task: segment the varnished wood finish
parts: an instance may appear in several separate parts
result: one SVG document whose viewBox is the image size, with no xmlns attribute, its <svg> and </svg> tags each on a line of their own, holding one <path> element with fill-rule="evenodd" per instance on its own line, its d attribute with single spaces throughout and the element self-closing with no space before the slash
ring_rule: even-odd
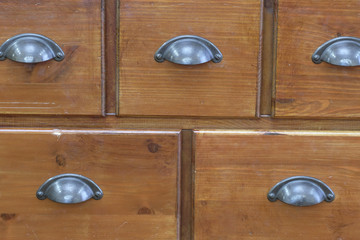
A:
<svg viewBox="0 0 360 240">
<path fill-rule="evenodd" d="M 28 67 L 7 61 L 0 62 L 0 66 L 14 65 L 18 67 L 11 74 L 25 77 L 17 84 L 40 89 L 18 94 L 19 101 L 29 101 L 29 97 L 36 97 L 37 102 L 46 97 L 61 98 L 52 90 L 55 84 L 62 86 L 77 104 L 71 114 L 101 115 L 100 92 L 100 80 L 87 79 L 93 73 L 100 79 L 100 57 L 104 58 L 106 85 L 103 105 L 107 115 L 113 115 L 116 109 L 121 116 L 58 116 L 65 112 L 57 111 L 57 116 L 0 115 L 0 126 L 9 130 L 0 130 L 0 239 L 130 239 L 169 239 L 192 240 L 195 234 L 196 240 L 221 239 L 356 239 L 360 234 L 357 222 L 359 218 L 358 155 L 360 121 L 355 119 L 276 119 L 268 118 L 252 119 L 255 115 L 270 116 L 273 68 L 274 46 L 272 36 L 275 32 L 277 1 L 262 0 L 263 14 L 262 32 L 260 37 L 260 1 L 157 1 L 103 0 L 106 22 L 102 31 L 99 27 L 100 11 L 99 0 L 29 1 L 10 1 L 0 0 L 1 20 L 8 22 L 6 6 L 17 6 L 10 9 L 16 16 L 11 23 L 44 35 L 39 31 L 46 28 L 56 42 L 69 40 L 64 28 L 69 29 L 75 37 L 84 33 L 97 48 L 98 63 L 85 72 L 85 63 L 81 62 L 81 82 L 91 84 L 81 89 L 74 78 L 61 79 L 79 68 L 71 63 L 80 62 L 79 47 L 75 51 L 64 69 L 50 71 L 51 77 L 34 78 L 46 67 L 58 66 L 55 61 Z M 280 46 L 301 52 L 306 39 L 308 52 L 306 62 L 319 44 L 335 36 L 341 24 L 340 34 L 356 35 L 357 29 L 353 21 L 351 29 L 343 22 L 354 19 L 354 1 L 331 1 L 326 9 L 308 10 L 325 2 L 300 2 L 280 0 L 280 13 L 288 17 L 280 19 Z M 296 84 L 300 83 L 305 90 L 309 86 L 330 99 L 330 91 L 338 92 L 336 84 L 342 89 L 337 96 L 347 102 L 352 98 L 349 110 L 355 112 L 356 91 L 356 69 L 341 69 L 336 74 L 325 64 L 309 66 L 294 57 L 279 54 L 278 87 L 284 96 L 279 99 L 274 96 L 278 109 L 277 116 L 291 117 L 300 116 L 279 105 L 293 104 L 286 96 L 302 91 Z M 153 61 L 153 54 L 164 41 L 181 34 L 193 34 L 202 36 L 214 42 L 225 55 L 221 64 L 208 63 L 197 67 L 185 67 Z M 335 201 L 308 208 L 294 208 L 279 202 L 271 203 L 266 200 L 267 191 L 279 181 L 295 174 L 308 174 L 319 178 L 332 187 L 336 195 Z M 104 190 L 104 198 L 99 201 L 91 200 L 83 204 L 63 205 L 35 199 L 36 189 L 49 177 L 66 172 L 74 172 L 90 177 Z M 307 78 L 295 75 L 305 69 L 317 73 L 315 67 L 326 68 L 327 73 L 318 73 L 332 79 L 331 85 L 319 78 L 314 79 L 321 84 L 306 85 Z M 310 36 L 304 33 L 305 23 L 313 20 L 328 32 L 319 34 L 313 22 L 311 28 L 314 33 L 309 47 Z M 2 77 L 0 98 L 14 93 L 3 87 L 13 82 Z M 197 131 L 194 142 L 191 129 L 238 129 L 235 131 Z M 323 132 L 318 130 L 352 130 L 347 133 Z M 69 17 L 73 8 L 63 7 L 64 3 L 80 7 Z M 171 132 L 139 131 L 142 129 L 163 129 Z M 305 116 L 318 117 L 314 109 Z M 196 209 L 194 221 L 194 188 L 196 192 Z M 325 21 L 320 18 L 333 6 Z M 288 131 L 274 133 L 268 129 L 282 129 Z M 292 132 L 287 130 L 312 130 L 313 132 Z M 285 59 L 293 73 L 286 72 Z M 68 51 L 76 43 L 66 42 Z M 194 176 L 194 162 L 196 158 L 196 187 Z M 56 23 L 61 23 L 61 33 L 56 30 Z M 31 9 L 41 10 L 45 14 L 36 14 Z M 104 38 L 102 53 L 100 38 L 102 33 Z M 168 129 L 187 129 L 181 133 Z M 95 35 L 86 35 L 85 27 Z M 345 110 L 340 110 L 339 117 L 350 115 L 344 115 Z M 310 96 L 317 101 L 318 93 Z M 23 110 L 11 113 L 31 113 Z M 297 26 L 299 18 L 304 26 Z M 10 28 L 3 24 L 5 33 Z M 300 67 L 291 68 L 296 62 Z M 82 18 L 81 23 L 73 19 Z M 251 131 L 261 129 L 268 132 Z M 258 43 L 263 42 L 261 51 Z M 77 93 L 70 92 L 78 87 Z M 118 129 L 139 129 L 126 131 Z M 115 22 L 116 10 L 119 15 Z M 340 17 L 348 13 L 350 17 Z"/>
<path fill-rule="evenodd" d="M 101 45 L 101 31 L 102 25 L 101 14 L 102 4 L 101 0 L 65 0 L 57 1 L 31 0 L 27 1 L 17 0 L 0 0 L 0 21 L 2 26 L 0 40 L 1 44 L 15 35 L 23 33 L 35 33 L 43 35 L 53 40 L 62 48 L 66 55 L 64 61 L 58 62 L 53 60 L 36 64 L 29 64 L 19 63 L 8 60 L 0 61 L 0 114 L 56 114 L 79 115 L 102 115 L 102 93 L 101 60 L 102 56 Z"/>
<path fill-rule="evenodd" d="M 126 239 L 133 240 L 156 239 L 166 240 L 177 239 L 177 225 L 178 213 L 177 206 L 179 133 L 175 131 L 171 132 L 149 131 L 107 131 L 27 130 L 0 130 L 0 231 L 1 239 L 87 239 Z M 93 180 L 104 191 L 104 197 L 97 201 L 92 199 L 84 203 L 67 205 L 53 202 L 47 199 L 42 201 L 36 198 L 35 194 L 39 186 L 49 178 L 62 173 L 74 173 L 83 175 Z"/>
<path fill-rule="evenodd" d="M 139 1 L 124 0 L 120 2 L 119 57 L 119 115 L 124 116 L 132 115 L 143 116 L 200 116 L 255 117 L 258 73 L 260 14 L 261 5 L 259 1 L 252 0 L 240 1 L 229 0 L 225 1 L 186 0 L 179 1 L 167 0 L 155 1 L 143 0 Z M 154 60 L 154 52 L 166 41 L 178 35 L 198 35 L 211 41 L 219 48 L 224 57 L 220 63 L 216 64 L 212 62 L 194 66 L 183 66 L 168 62 L 158 63 Z"/>
<path fill-rule="evenodd" d="M 356 0 L 331 0 L 311 1 L 279 0 L 278 30 L 277 74 L 276 85 L 276 107 L 275 116 L 280 117 L 337 117 L 341 118 L 352 117 L 360 117 L 360 67 L 344 67 L 334 66 L 326 63 L 314 64 L 311 59 L 312 54 L 321 44 L 338 36 L 347 36 L 360 37 L 360 31 L 358 27 L 360 9 L 360 2 Z"/>
<path fill-rule="evenodd" d="M 230 240 L 245 239 L 267 239 L 357 239 L 360 234 L 360 225 L 358 220 L 360 216 L 359 154 L 360 134 L 352 132 L 293 132 L 289 131 L 277 132 L 233 131 L 196 131 L 195 144 L 195 240 L 216 239 Z M 330 203 L 325 202 L 311 207 L 296 207 L 285 204 L 279 201 L 270 203 L 267 199 L 267 193 L 275 184 L 286 178 L 299 175 L 310 176 L 319 179 L 326 183 L 335 193 L 336 199 Z"/>
</svg>

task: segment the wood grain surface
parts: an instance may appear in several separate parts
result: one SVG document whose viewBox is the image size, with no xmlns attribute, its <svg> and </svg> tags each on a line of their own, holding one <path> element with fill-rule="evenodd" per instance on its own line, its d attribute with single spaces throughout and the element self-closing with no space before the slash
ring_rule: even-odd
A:
<svg viewBox="0 0 360 240">
<path fill-rule="evenodd" d="M 101 16 L 102 0 L 65 0 L 57 1 L 31 0 L 27 1 L 15 0 L 0 0 L 0 22 L 2 23 L 0 40 L 1 44 L 15 35 L 23 33 L 35 33 L 43 35 L 53 40 L 62 48 L 66 55 L 64 60 L 60 62 L 52 60 L 43 63 L 31 64 L 18 63 L 10 60 L 0 62 L 0 114 L 55 114 L 78 115 L 102 115 L 102 108 L 101 45 L 101 35 L 102 21 Z"/>
<path fill-rule="evenodd" d="M 179 132 L 141 131 L 105 131 L 97 130 L 87 131 L 47 130 L 3 130 L 0 133 L 0 229 L 1 239 L 13 240 L 18 239 L 85 239 L 118 239 L 141 240 L 157 239 L 162 240 L 177 239 L 177 221 L 178 217 L 177 196 L 179 153 Z M 104 197 L 98 201 L 91 199 L 83 203 L 70 205 L 56 203 L 49 200 L 38 200 L 35 194 L 40 185 L 53 176 L 64 173 L 74 173 L 83 175 L 93 180 L 104 191 Z"/>
<path fill-rule="evenodd" d="M 259 132 L 255 131 L 196 131 L 195 141 L 195 240 L 221 239 L 226 240 L 251 239 L 257 240 L 320 239 L 357 239 L 360 235 L 360 224 L 358 220 L 360 216 L 359 154 L 360 134 L 352 132 L 298 131 Z M 322 180 L 333 190 L 336 196 L 335 200 L 330 203 L 325 202 L 311 207 L 296 207 L 285 204 L 279 201 L 271 202 L 267 200 L 267 193 L 278 182 L 286 178 L 299 175 L 310 176 Z"/>
<path fill-rule="evenodd" d="M 139 0 L 141 1 L 121 0 L 120 4 L 119 15 L 120 26 L 118 39 L 119 43 L 119 102 L 118 111 L 121 116 L 135 115 L 140 116 L 206 116 L 255 117 L 258 71 L 260 20 L 260 2 L 255 0 L 237 1 L 232 0 L 220 1 L 163 0 L 159 1 Z M 211 62 L 194 66 L 186 66 L 174 64 L 169 62 L 157 63 L 154 59 L 154 54 L 161 45 L 168 40 L 179 35 L 197 35 L 208 39 L 218 47 L 224 56 L 222 61 L 217 64 Z"/>
<path fill-rule="evenodd" d="M 358 26 L 360 10 L 360 2 L 356 0 L 327 0 L 313 1 L 279 0 L 278 19 L 277 68 L 275 117 L 306 117 L 337 118 L 360 117 L 360 67 L 344 67 L 334 66 L 326 63 L 314 64 L 311 59 L 312 54 L 319 46 L 327 41 L 339 36 L 347 36 L 360 37 L 360 30 Z"/>
</svg>

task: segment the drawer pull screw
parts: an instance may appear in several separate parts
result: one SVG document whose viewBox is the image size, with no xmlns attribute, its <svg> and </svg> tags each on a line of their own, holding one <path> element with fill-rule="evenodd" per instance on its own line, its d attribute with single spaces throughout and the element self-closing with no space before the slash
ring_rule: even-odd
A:
<svg viewBox="0 0 360 240">
<path fill-rule="evenodd" d="M 57 59 L 62 59 L 63 57 L 63 53 L 59 52 L 56 54 Z"/>
<path fill-rule="evenodd" d="M 267 196 L 271 199 L 275 199 L 275 197 L 276 197 L 274 193 L 271 193 Z"/>
<path fill-rule="evenodd" d="M 327 198 L 329 201 L 333 200 L 334 196 L 333 194 L 329 194 L 328 193 Z"/>
<path fill-rule="evenodd" d="M 163 56 L 161 55 L 163 54 L 157 54 L 156 56 L 156 60 L 161 61 Z"/>
<path fill-rule="evenodd" d="M 216 60 L 221 60 L 222 56 L 220 54 L 216 54 L 215 57 Z"/>
<path fill-rule="evenodd" d="M 101 199 L 103 195 L 101 191 L 100 193 L 99 191 L 95 193 L 94 197 L 96 200 Z"/>
<path fill-rule="evenodd" d="M 47 198 L 44 196 L 44 192 L 40 191 L 38 192 L 37 193 L 37 198 L 42 200 L 43 199 Z"/>
</svg>

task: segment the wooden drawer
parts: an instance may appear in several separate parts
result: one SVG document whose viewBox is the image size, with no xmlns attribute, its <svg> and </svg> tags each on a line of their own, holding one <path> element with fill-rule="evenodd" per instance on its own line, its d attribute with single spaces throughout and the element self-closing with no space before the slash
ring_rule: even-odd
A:
<svg viewBox="0 0 360 240">
<path fill-rule="evenodd" d="M 1 45 L 8 39 L 18 34 L 33 33 L 46 36 L 58 44 L 65 54 L 64 60 L 60 61 L 51 60 L 38 63 L 21 63 L 12 61 L 8 59 L 0 62 L 0 114 L 59 114 L 82 115 L 102 115 L 101 60 L 101 28 L 102 24 L 101 15 L 101 0 L 70 0 L 48 1 L 40 0 L 36 1 L 8 0 L 0 2 L 0 20 L 2 24 L 0 40 Z"/>
<path fill-rule="evenodd" d="M 195 147 L 195 240 L 210 239 L 234 240 L 242 239 L 357 239 L 360 234 L 360 225 L 358 220 L 360 216 L 359 153 L 360 133 L 322 132 L 275 132 L 237 131 L 197 131 Z M 335 200 L 329 203 L 325 202 L 316 205 L 305 207 L 291 206 L 279 201 L 271 202 L 267 199 L 268 192 L 274 185 L 282 180 L 294 176 L 308 176 L 316 178 L 327 184 L 335 192 Z"/>
<path fill-rule="evenodd" d="M 360 37 L 360 30 L 358 26 L 360 10 L 360 2 L 356 0 L 305 1 L 285 0 L 280 0 L 278 14 L 278 31 L 276 84 L 275 117 L 302 117 L 337 118 L 360 117 L 360 67 L 341 67 L 326 63 L 316 64 L 312 63 L 312 55 L 319 46 L 328 41 L 339 36 Z"/>
<path fill-rule="evenodd" d="M 32 130 L 0 130 L 0 234 L 3 239 L 125 239 L 133 240 L 156 239 L 168 240 L 177 238 L 177 185 L 178 150 L 179 132 L 133 131 L 75 131 L 66 130 L 62 131 Z M 62 173 L 71 173 L 80 174 L 93 180 L 102 190 L 104 194 L 103 198 L 99 200 L 91 199 L 85 202 L 76 204 L 66 204 L 56 203 L 48 199 L 38 200 L 35 195 L 38 188 L 49 178 Z"/>
<path fill-rule="evenodd" d="M 252 0 L 240 1 L 206 1 L 174 0 L 152 1 L 144 0 L 138 1 L 124 0 L 120 2 L 119 59 L 119 94 L 118 115 L 161 116 L 201 116 L 236 117 L 255 117 L 258 70 L 260 11 L 260 2 Z M 223 60 L 219 63 L 210 62 L 192 66 L 175 64 L 167 61 L 159 63 L 154 60 L 154 54 L 161 45 L 168 40 L 180 35 L 196 35 L 204 38 L 216 45 L 223 55 Z"/>
</svg>

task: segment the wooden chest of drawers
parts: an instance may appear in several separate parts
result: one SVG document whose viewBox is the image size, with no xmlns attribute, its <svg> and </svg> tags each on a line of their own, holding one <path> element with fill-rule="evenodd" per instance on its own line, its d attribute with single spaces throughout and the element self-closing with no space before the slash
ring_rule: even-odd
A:
<svg viewBox="0 0 360 240">
<path fill-rule="evenodd" d="M 12 1 L 0 0 L 2 31 L 0 40 L 0 138 L 0 240 L 46 239 L 206 240 L 271 239 L 359 239 L 360 235 L 357 219 L 360 215 L 358 174 L 359 166 L 357 157 L 360 134 L 358 91 L 359 66 L 346 67 L 333 65 L 360 65 L 359 1 L 309 1 L 277 0 L 215 1 L 163 0 L 159 1 L 107 0 Z M 325 58 L 334 45 L 325 45 L 323 53 L 315 53 L 321 45 L 333 39 L 340 50 Z M 45 53 L 51 57 L 39 62 L 31 60 Z M 52 46 L 58 46 L 62 51 L 53 51 Z M 41 51 L 32 51 L 39 45 Z"/>
</svg>

